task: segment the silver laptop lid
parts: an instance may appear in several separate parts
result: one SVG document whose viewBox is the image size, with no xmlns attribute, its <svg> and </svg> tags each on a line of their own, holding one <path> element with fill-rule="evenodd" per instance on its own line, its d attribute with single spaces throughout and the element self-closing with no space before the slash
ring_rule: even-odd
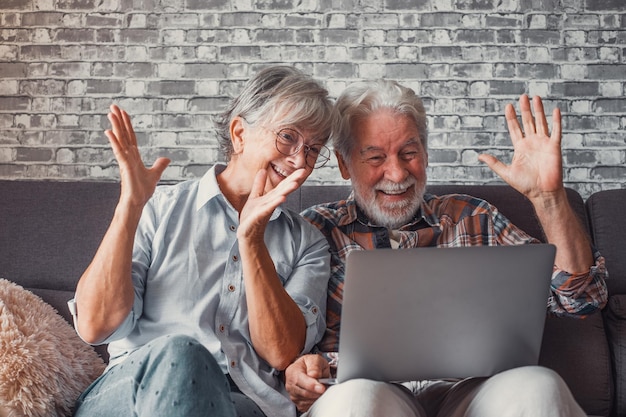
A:
<svg viewBox="0 0 626 417">
<path fill-rule="evenodd" d="M 514 246 L 445 248 L 384 249 L 351 252 L 347 258 L 340 336 L 338 374 L 339 383 L 356 377 L 387 381 L 401 381 L 479 376 L 489 376 L 507 369 L 538 363 L 555 252 L 555 246 L 547 244 Z"/>
</svg>

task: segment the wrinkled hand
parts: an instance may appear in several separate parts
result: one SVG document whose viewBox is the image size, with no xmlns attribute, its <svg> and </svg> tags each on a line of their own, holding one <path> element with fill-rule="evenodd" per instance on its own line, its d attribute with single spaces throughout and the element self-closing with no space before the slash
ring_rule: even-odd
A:
<svg viewBox="0 0 626 417">
<path fill-rule="evenodd" d="M 322 356 L 314 354 L 309 354 L 299 358 L 286 369 L 285 374 L 285 385 L 291 399 L 295 404 L 299 411 L 306 412 L 317 399 L 325 392 L 326 388 L 323 384 L 319 383 L 316 379 L 330 376 L 330 367 L 328 363 Z"/>
<path fill-rule="evenodd" d="M 139 153 L 136 137 L 128 114 L 115 105 L 111 105 L 108 117 L 113 129 L 105 131 L 119 165 L 121 180 L 121 201 L 125 201 L 135 206 L 143 207 L 153 193 L 162 174 L 171 160 L 164 158 L 158 158 L 151 168 L 146 168 Z"/>
<path fill-rule="evenodd" d="M 520 126 L 513 104 L 506 105 L 505 114 L 508 128 L 514 148 L 514 154 L 510 165 L 506 165 L 492 155 L 482 154 L 478 159 L 485 163 L 506 182 L 518 191 L 532 200 L 542 196 L 560 192 L 563 188 L 562 160 L 561 149 L 561 114 L 558 108 L 554 109 L 552 117 L 553 130 L 550 134 L 541 98 L 537 96 L 533 98 L 534 118 L 530 106 L 530 101 L 527 95 L 522 95 L 519 99 L 523 130 Z"/>
<path fill-rule="evenodd" d="M 245 204 L 240 213 L 240 223 L 237 234 L 239 238 L 258 239 L 263 242 L 265 229 L 271 215 L 276 208 L 287 199 L 287 195 L 299 188 L 306 179 L 309 173 L 304 169 L 298 169 L 284 179 L 274 188 L 266 192 L 267 171 L 263 169 L 258 171 L 254 179 L 251 191 Z"/>
</svg>

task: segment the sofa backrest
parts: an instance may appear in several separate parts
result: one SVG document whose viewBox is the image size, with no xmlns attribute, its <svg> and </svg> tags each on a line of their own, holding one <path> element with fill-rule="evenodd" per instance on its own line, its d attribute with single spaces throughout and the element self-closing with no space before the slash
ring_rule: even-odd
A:
<svg viewBox="0 0 626 417">
<path fill-rule="evenodd" d="M 604 255 L 609 273 L 607 283 L 610 294 L 626 294 L 626 222 L 624 212 L 626 205 L 626 189 L 618 189 L 614 190 L 606 190 L 594 193 L 587 199 L 586 204 L 589 215 L 590 227 L 593 240 L 598 250 Z"/>
<path fill-rule="evenodd" d="M 100 182 L 18 181 L 0 181 L 0 278 L 5 278 L 31 290 L 48 301 L 66 318 L 70 317 L 66 303 L 72 296 L 79 278 L 91 260 L 111 220 L 119 194 L 119 184 Z"/>
<path fill-rule="evenodd" d="M 532 236 L 543 241 L 545 240 L 542 229 L 534 214 L 534 210 L 530 202 L 521 194 L 511 187 L 504 185 L 487 186 L 483 185 L 432 185 L 427 188 L 428 192 L 437 195 L 456 193 L 465 194 L 484 199 L 492 204 L 516 225 Z M 322 186 L 306 185 L 291 194 L 288 198 L 286 205 L 290 208 L 298 212 L 308 207 L 326 202 L 344 199 L 349 195 L 351 189 L 350 185 L 326 185 Z M 589 228 L 583 199 L 574 189 L 566 189 L 570 203 L 586 229 Z"/>
</svg>

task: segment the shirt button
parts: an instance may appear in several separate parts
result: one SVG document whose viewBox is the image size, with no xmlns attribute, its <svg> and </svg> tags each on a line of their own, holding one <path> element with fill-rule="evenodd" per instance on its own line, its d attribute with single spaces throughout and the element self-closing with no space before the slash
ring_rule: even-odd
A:
<svg viewBox="0 0 626 417">
<path fill-rule="evenodd" d="M 236 363 L 233 359 L 230 363 L 230 366 L 234 368 L 235 366 L 236 368 Z"/>
<path fill-rule="evenodd" d="M 219 331 L 222 333 L 224 333 L 225 329 L 225 326 L 224 325 L 220 325 L 219 327 Z"/>
<path fill-rule="evenodd" d="M 231 284 L 228 286 L 228 290 L 231 292 L 234 292 L 236 288 L 233 284 Z"/>
<path fill-rule="evenodd" d="M 239 258 L 238 257 L 237 255 L 233 255 L 232 260 L 235 262 L 237 262 Z"/>
<path fill-rule="evenodd" d="M 236 229 L 237 228 L 233 225 L 229 225 L 231 226 L 229 227 L 231 231 L 235 231 Z"/>
<path fill-rule="evenodd" d="M 318 313 L 318 309 L 317 307 L 313 307 L 312 310 L 313 313 L 316 314 Z"/>
</svg>

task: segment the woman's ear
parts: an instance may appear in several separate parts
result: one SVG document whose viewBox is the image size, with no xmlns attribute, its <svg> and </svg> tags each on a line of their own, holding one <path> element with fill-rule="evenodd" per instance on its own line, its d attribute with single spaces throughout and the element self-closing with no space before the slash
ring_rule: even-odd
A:
<svg viewBox="0 0 626 417">
<path fill-rule="evenodd" d="M 230 135 L 231 141 L 233 145 L 233 154 L 240 154 L 243 150 L 245 141 L 244 137 L 245 127 L 245 121 L 240 117 L 236 117 L 231 120 L 230 126 Z"/>
<path fill-rule="evenodd" d="M 338 151 L 335 151 L 335 154 L 338 161 L 338 166 L 343 179 L 347 180 L 350 179 L 350 176 L 348 168 L 346 162 Z"/>
</svg>

